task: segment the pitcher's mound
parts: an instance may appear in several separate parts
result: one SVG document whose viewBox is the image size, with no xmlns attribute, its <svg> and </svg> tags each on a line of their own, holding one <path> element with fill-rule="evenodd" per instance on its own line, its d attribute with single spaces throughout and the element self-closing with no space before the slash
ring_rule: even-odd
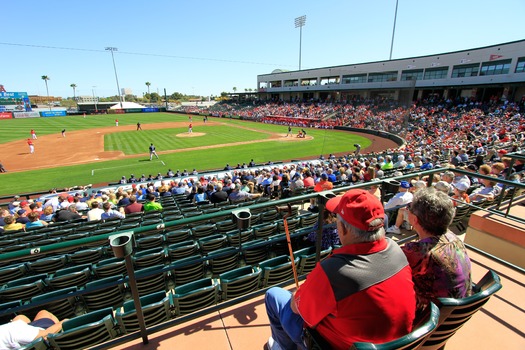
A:
<svg viewBox="0 0 525 350">
<path fill-rule="evenodd" d="M 204 133 L 195 132 L 189 133 L 185 132 L 187 133 L 181 133 L 176 135 L 176 137 L 196 137 L 203 136 L 206 134 Z"/>
</svg>

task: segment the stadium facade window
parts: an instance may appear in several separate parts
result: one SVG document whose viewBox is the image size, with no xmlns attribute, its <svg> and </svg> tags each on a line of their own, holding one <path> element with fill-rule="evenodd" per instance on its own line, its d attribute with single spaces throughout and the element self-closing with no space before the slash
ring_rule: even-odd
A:
<svg viewBox="0 0 525 350">
<path fill-rule="evenodd" d="M 416 69 L 414 70 L 406 70 L 402 71 L 401 80 L 401 81 L 418 80 L 422 80 L 423 78 L 423 69 Z"/>
<path fill-rule="evenodd" d="M 346 75 L 342 77 L 342 84 L 349 84 L 362 83 L 366 83 L 367 81 L 367 74 L 358 74 L 356 75 Z"/>
<path fill-rule="evenodd" d="M 284 87 L 291 87 L 298 86 L 298 80 L 286 80 L 284 83 Z"/>
<path fill-rule="evenodd" d="M 277 88 L 282 87 L 282 83 L 279 79 L 278 81 L 271 81 L 270 84 L 270 88 Z"/>
<path fill-rule="evenodd" d="M 462 65 L 454 66 L 453 69 L 452 74 L 452 78 L 472 77 L 478 75 L 479 67 L 479 63 L 474 64 Z"/>
<path fill-rule="evenodd" d="M 322 76 L 320 85 L 328 85 L 339 84 L 340 79 L 339 76 L 335 76 L 337 77 L 323 77 Z"/>
<path fill-rule="evenodd" d="M 397 71 L 392 71 L 392 72 L 372 73 L 370 73 L 368 77 L 368 81 L 369 83 L 378 82 L 382 82 L 397 81 Z"/>
<path fill-rule="evenodd" d="M 425 69 L 424 78 L 422 79 L 426 80 L 439 79 L 443 79 L 447 77 L 448 71 L 448 67 L 440 67 L 438 68 L 431 68 Z"/>
<path fill-rule="evenodd" d="M 302 79 L 301 82 L 301 86 L 313 86 L 317 85 L 317 79 L 315 78 L 311 78 L 313 79 Z"/>
<path fill-rule="evenodd" d="M 525 57 L 520 57 L 518 60 L 517 65 L 515 71 L 515 73 L 521 73 L 525 72 Z"/>
<path fill-rule="evenodd" d="M 480 76 L 494 75 L 507 74 L 509 73 L 510 67 L 511 59 L 506 59 L 508 60 L 503 60 L 491 62 L 487 62 L 483 63 L 482 64 L 480 72 Z"/>
</svg>

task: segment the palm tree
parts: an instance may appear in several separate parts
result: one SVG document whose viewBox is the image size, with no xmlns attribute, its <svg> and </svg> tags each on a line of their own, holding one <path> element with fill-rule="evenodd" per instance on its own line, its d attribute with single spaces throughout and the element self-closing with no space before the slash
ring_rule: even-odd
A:
<svg viewBox="0 0 525 350">
<path fill-rule="evenodd" d="M 233 87 L 234 94 L 237 90 L 237 87 Z"/>
<path fill-rule="evenodd" d="M 77 85 L 73 83 L 74 84 L 70 84 L 70 86 L 73 90 L 74 95 L 74 99 L 76 102 L 76 89 Z"/>
<path fill-rule="evenodd" d="M 150 94 L 150 87 L 151 83 L 150 82 L 146 82 L 145 85 L 147 86 L 148 90 L 148 94 Z"/>
<path fill-rule="evenodd" d="M 41 80 L 42 78 L 45 82 L 47 95 L 48 103 L 49 104 L 49 96 L 48 84 L 47 81 L 51 79 L 46 75 L 42 75 L 44 76 L 41 76 Z M 49 107 L 51 111 L 51 106 L 49 105 L 50 106 Z"/>
</svg>

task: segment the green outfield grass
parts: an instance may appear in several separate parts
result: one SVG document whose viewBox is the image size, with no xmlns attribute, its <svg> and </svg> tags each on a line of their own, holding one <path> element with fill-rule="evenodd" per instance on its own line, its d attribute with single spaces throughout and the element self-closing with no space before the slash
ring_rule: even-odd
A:
<svg viewBox="0 0 525 350">
<path fill-rule="evenodd" d="M 160 160 L 149 161 L 149 156 L 140 155 L 122 160 L 94 162 L 90 164 L 67 166 L 22 172 L 0 174 L 0 195 L 14 194 L 80 185 L 114 182 L 123 176 L 160 173 L 164 174 L 170 169 L 191 170 L 195 168 L 200 171 L 222 168 L 228 163 L 234 165 L 253 160 L 257 163 L 304 158 L 316 158 L 321 154 L 350 152 L 354 149 L 353 144 L 360 143 L 364 149 L 371 144 L 371 140 L 349 133 L 330 130 L 307 129 L 308 134 L 314 139 L 295 142 L 276 140 L 264 142 L 250 142 L 269 139 L 269 132 L 286 133 L 288 127 L 266 124 L 225 119 L 209 118 L 209 122 L 221 122 L 225 125 L 213 126 L 194 126 L 193 132 L 204 132 L 205 136 L 188 138 L 176 137 L 175 135 L 187 132 L 187 128 L 156 129 L 148 124 L 179 121 L 188 123 L 188 116 L 164 113 L 118 115 L 119 125 L 135 125 L 140 121 L 144 130 L 140 132 L 135 131 L 121 132 L 105 135 L 105 150 L 120 150 L 128 155 L 148 153 L 149 142 L 154 142 L 160 155 Z M 64 127 L 69 131 L 114 126 L 115 115 L 81 117 L 83 116 L 4 120 L 0 121 L 0 143 L 27 138 L 32 127 L 40 135 L 59 133 Z M 189 150 L 189 148 L 209 146 L 215 147 L 209 149 Z M 236 142 L 249 142 L 243 145 L 229 145 Z M 178 152 L 161 154 L 169 150 L 178 150 Z M 193 116 L 194 123 L 203 119 Z M 294 134 L 299 129 L 294 128 Z"/>
</svg>

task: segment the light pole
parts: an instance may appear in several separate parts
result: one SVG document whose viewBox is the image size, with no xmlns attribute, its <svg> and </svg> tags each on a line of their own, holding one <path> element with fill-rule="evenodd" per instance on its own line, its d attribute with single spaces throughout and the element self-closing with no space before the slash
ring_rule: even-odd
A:
<svg viewBox="0 0 525 350">
<path fill-rule="evenodd" d="M 306 20 L 306 15 L 305 15 L 295 18 L 295 28 L 299 27 L 300 29 L 300 37 L 299 56 L 299 70 L 301 70 L 301 57 L 302 39 L 302 28 L 305 24 Z"/>
<path fill-rule="evenodd" d="M 96 86 L 92 86 L 92 90 L 93 98 L 95 106 L 95 113 L 98 113 L 97 100 L 97 98 L 95 98 L 95 90 Z"/>
<path fill-rule="evenodd" d="M 119 100 L 121 109 L 123 108 L 122 101 L 122 99 L 118 79 L 116 67 L 114 57 L 114 51 L 118 51 L 118 48 L 114 47 L 105 47 L 106 52 L 107 51 L 110 51 L 111 53 L 113 64 L 116 81 L 117 85 Z"/>
<path fill-rule="evenodd" d="M 395 14 L 394 19 L 392 36 L 391 43 L 390 53 L 389 60 L 393 59 L 392 58 L 392 56 L 394 41 L 395 31 L 397 18 L 398 4 L 398 0 L 396 0 Z"/>
</svg>

